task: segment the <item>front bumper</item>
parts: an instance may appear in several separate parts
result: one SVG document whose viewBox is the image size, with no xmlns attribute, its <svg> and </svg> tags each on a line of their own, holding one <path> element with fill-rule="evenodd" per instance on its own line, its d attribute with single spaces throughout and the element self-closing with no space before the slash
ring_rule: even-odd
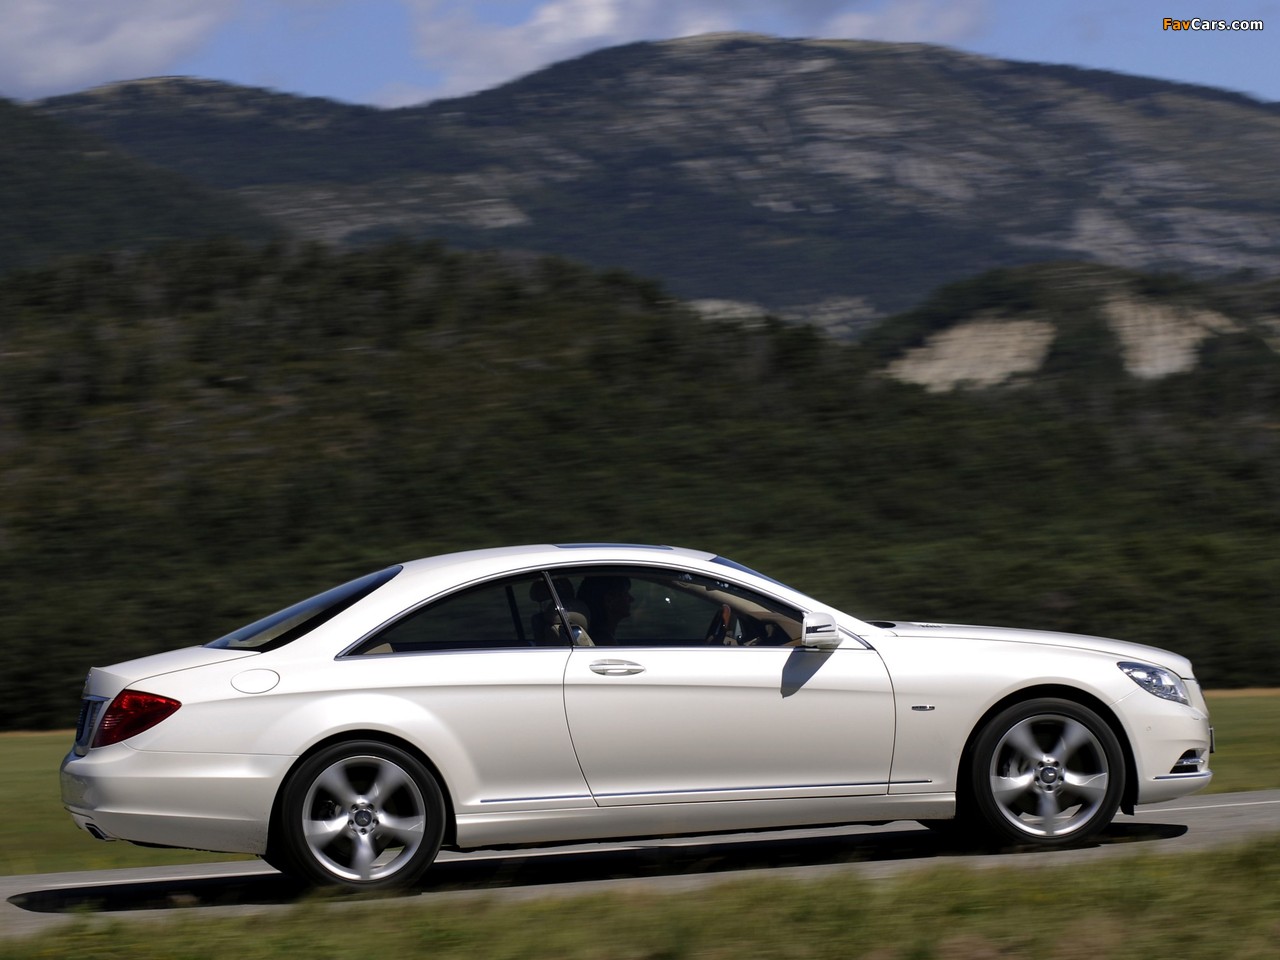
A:
<svg viewBox="0 0 1280 960">
<path fill-rule="evenodd" d="M 1130 743 L 1133 749 L 1137 778 L 1136 803 L 1143 804 L 1161 802 L 1182 797 L 1199 791 L 1211 782 L 1213 775 L 1209 765 L 1213 744 L 1213 734 L 1206 705 L 1198 685 L 1193 681 L 1187 681 L 1191 706 L 1160 699 L 1140 690 L 1126 698 L 1123 705 Z"/>
</svg>

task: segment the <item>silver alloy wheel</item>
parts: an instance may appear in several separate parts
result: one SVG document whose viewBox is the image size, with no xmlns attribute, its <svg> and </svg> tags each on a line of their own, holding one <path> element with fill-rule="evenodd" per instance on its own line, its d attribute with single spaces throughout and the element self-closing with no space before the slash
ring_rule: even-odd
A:
<svg viewBox="0 0 1280 960">
<path fill-rule="evenodd" d="M 361 754 L 340 758 L 324 768 L 310 783 L 301 806 L 301 833 L 311 857 L 327 872 L 346 881 L 364 883 L 388 879 L 408 865 L 422 846 L 427 835 L 428 806 L 420 786 L 410 772 L 389 757 Z"/>
<path fill-rule="evenodd" d="M 1003 734 L 992 752 L 989 773 L 989 793 L 1004 819 L 1023 835 L 1044 838 L 1064 838 L 1093 823 L 1108 801 L 1111 772 L 1107 752 L 1094 732 L 1083 722 L 1061 713 L 1039 713 L 1018 721 Z"/>
</svg>

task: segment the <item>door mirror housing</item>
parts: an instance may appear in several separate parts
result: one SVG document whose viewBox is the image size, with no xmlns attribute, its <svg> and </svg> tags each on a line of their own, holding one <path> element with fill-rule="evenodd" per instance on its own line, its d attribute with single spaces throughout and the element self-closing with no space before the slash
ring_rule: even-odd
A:
<svg viewBox="0 0 1280 960">
<path fill-rule="evenodd" d="M 823 612 L 809 612 L 804 615 L 801 642 L 801 646 L 823 649 L 831 649 L 839 646 L 842 639 L 834 615 Z"/>
</svg>

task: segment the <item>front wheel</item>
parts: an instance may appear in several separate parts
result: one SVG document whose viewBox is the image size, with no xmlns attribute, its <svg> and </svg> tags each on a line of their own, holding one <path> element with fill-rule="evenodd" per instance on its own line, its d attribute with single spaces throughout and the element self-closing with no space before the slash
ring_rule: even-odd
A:
<svg viewBox="0 0 1280 960">
<path fill-rule="evenodd" d="M 306 760 L 287 782 L 282 799 L 280 824 L 285 856 L 290 870 L 315 883 L 343 885 L 360 889 L 407 886 L 415 881 L 436 858 L 443 837 L 444 811 L 443 797 L 435 778 L 415 756 L 397 747 L 372 740 L 334 744 Z"/>
<path fill-rule="evenodd" d="M 1039 699 L 1011 706 L 988 723 L 977 739 L 970 779 L 975 810 L 996 836 L 1013 844 L 1052 847 L 1082 844 L 1099 834 L 1114 818 L 1124 789 L 1125 765 L 1120 743 L 1112 728 L 1093 711 L 1075 702 L 1056 699 Z"/>
</svg>

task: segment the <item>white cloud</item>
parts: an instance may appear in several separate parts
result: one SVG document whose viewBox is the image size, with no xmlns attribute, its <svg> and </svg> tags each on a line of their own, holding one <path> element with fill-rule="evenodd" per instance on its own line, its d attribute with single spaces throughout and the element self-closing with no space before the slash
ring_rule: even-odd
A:
<svg viewBox="0 0 1280 960">
<path fill-rule="evenodd" d="M 7 96 L 23 98 L 63 92 L 98 83 L 164 72 L 169 66 L 199 45 L 214 29 L 236 12 L 242 0 L 111 0 L 107 2 L 68 2 L 64 0 L 0 0 L 0 92 Z"/>
<path fill-rule="evenodd" d="M 451 96 L 486 88 L 546 65 L 600 47 L 639 38 L 647 32 L 651 4 L 638 0 L 552 0 L 534 5 L 526 17 L 516 24 L 497 24 L 477 19 L 465 3 L 434 0 L 409 0 L 416 15 L 418 49 L 429 66 L 445 77 L 436 95 Z"/>
<path fill-rule="evenodd" d="M 830 37 L 912 42 L 953 43 L 973 36 L 988 20 L 989 12 L 987 0 L 967 0 L 952 2 L 944 0 L 898 0 L 873 10 L 844 12 L 831 17 L 825 25 L 825 36 Z"/>
</svg>

